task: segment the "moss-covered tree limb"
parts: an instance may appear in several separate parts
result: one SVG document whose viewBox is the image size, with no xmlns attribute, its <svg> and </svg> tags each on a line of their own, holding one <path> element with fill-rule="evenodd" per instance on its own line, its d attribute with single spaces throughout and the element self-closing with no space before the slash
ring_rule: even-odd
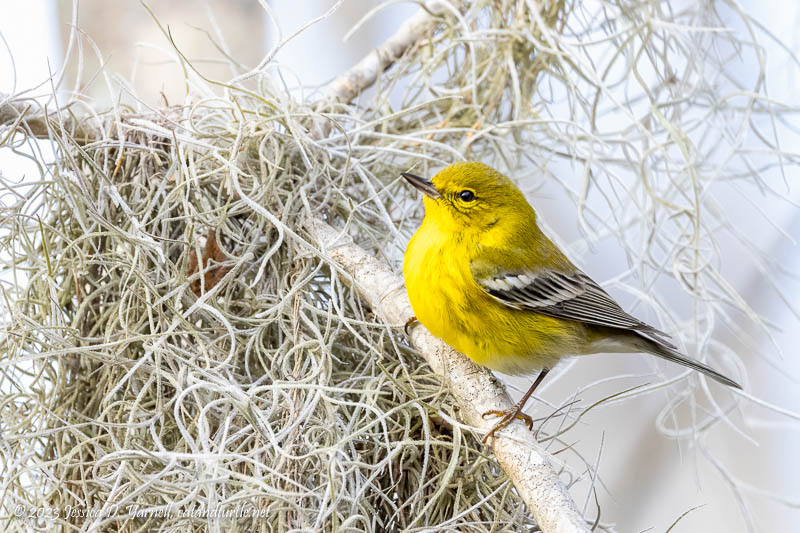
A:
<svg viewBox="0 0 800 533">
<path fill-rule="evenodd" d="M 340 102 L 350 102 L 362 91 L 371 86 L 376 82 L 379 75 L 397 61 L 408 49 L 416 44 L 433 29 L 436 23 L 436 15 L 445 11 L 446 4 L 438 0 L 428 2 L 414 15 L 406 20 L 392 36 L 332 82 L 327 90 L 327 94 L 330 99 Z"/>
<path fill-rule="evenodd" d="M 0 92 L 0 145 L 6 137 L 9 128 L 14 130 L 21 129 L 27 134 L 40 139 L 46 139 L 51 137 L 51 130 L 69 134 L 78 144 L 85 144 L 97 138 L 98 134 L 83 121 L 79 121 L 70 111 L 69 107 L 65 106 L 57 112 L 48 110 L 35 100 L 27 98 L 17 98 Z"/>
<path fill-rule="evenodd" d="M 586 532 L 590 530 L 573 501 L 566 487 L 554 470 L 548 455 L 538 444 L 534 436 L 521 421 L 516 421 L 490 440 L 496 459 L 514 485 L 544 533 L 561 533 Z M 486 369 L 479 366 L 432 335 L 422 326 L 418 325 L 410 329 L 410 340 L 438 375 L 446 381 L 459 408 L 461 421 L 485 433 L 495 422 L 483 419 L 482 413 L 491 409 L 500 410 L 510 408 L 512 403 L 504 386 Z M 350 276 L 354 286 L 375 312 L 389 324 L 404 324 L 413 314 L 403 282 L 388 266 L 353 243 L 349 237 L 320 220 L 315 219 L 308 222 L 310 233 L 330 259 Z"/>
</svg>

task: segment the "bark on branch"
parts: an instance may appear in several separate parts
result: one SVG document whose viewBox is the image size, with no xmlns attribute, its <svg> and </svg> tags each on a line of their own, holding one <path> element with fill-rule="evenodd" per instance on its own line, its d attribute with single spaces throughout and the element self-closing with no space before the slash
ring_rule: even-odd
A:
<svg viewBox="0 0 800 533">
<path fill-rule="evenodd" d="M 490 441 L 496 459 L 513 483 L 544 533 L 573 533 L 590 531 L 565 486 L 552 467 L 548 454 L 540 448 L 533 435 L 522 422 L 516 421 Z M 475 427 L 481 432 L 488 431 L 495 421 L 482 419 L 481 414 L 490 409 L 506 409 L 513 405 L 506 390 L 488 370 L 479 366 L 432 335 L 418 323 L 410 331 L 410 341 L 435 371 L 448 383 L 459 409 L 461 421 Z M 354 244 L 350 238 L 317 218 L 308 222 L 308 228 L 313 237 L 326 254 L 350 276 L 359 293 L 377 314 L 390 324 L 404 324 L 413 314 L 403 282 L 387 265 Z"/>
</svg>

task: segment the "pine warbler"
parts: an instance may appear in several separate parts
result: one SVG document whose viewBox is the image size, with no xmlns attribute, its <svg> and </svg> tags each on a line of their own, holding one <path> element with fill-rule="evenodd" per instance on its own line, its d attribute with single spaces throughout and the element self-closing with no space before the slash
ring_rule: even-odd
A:
<svg viewBox="0 0 800 533">
<path fill-rule="evenodd" d="M 409 183 L 424 193 L 425 218 L 406 248 L 403 270 L 410 302 L 417 319 L 432 333 L 479 364 L 509 374 L 527 374 L 540 370 L 539 375 L 522 399 L 510 410 L 483 413 L 502 417 L 487 434 L 484 441 L 518 417 L 532 427 L 532 418 L 522 413 L 525 403 L 550 369 L 564 356 L 610 352 L 640 352 L 649 353 L 696 370 L 726 385 L 741 388 L 737 383 L 700 362 L 681 354 L 664 333 L 626 313 L 601 287 L 570 262 L 538 227 L 534 210 L 511 180 L 489 166 L 474 162 L 452 164 L 428 180 L 410 173 L 402 173 Z"/>
</svg>

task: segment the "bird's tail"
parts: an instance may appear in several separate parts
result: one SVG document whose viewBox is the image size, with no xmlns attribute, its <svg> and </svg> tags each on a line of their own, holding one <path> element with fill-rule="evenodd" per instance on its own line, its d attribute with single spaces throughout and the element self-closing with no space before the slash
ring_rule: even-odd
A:
<svg viewBox="0 0 800 533">
<path fill-rule="evenodd" d="M 731 379 L 708 366 L 696 360 L 682 354 L 672 347 L 661 343 L 650 337 L 643 336 L 639 337 L 643 339 L 647 342 L 647 352 L 667 360 L 693 369 L 700 372 L 725 385 L 733 387 L 738 389 L 742 389 L 741 385 Z"/>
</svg>

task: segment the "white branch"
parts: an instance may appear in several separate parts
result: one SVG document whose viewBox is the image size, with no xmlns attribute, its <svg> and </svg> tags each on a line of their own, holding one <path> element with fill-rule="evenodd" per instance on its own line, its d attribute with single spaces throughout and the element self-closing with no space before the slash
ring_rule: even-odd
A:
<svg viewBox="0 0 800 533">
<path fill-rule="evenodd" d="M 516 421 L 500 432 L 491 442 L 496 459 L 514 485 L 544 533 L 570 533 L 590 531 L 564 484 L 553 469 L 548 455 L 538 444 L 533 435 L 522 422 Z M 491 428 L 495 421 L 482 419 L 481 413 L 491 409 L 503 410 L 513 406 L 508 393 L 489 371 L 479 366 L 432 335 L 418 323 L 411 330 L 410 340 L 438 375 L 448 383 L 458 406 L 461 420 L 483 432 Z M 311 234 L 326 254 L 350 276 L 359 293 L 379 316 L 389 324 L 404 324 L 413 314 L 402 279 L 385 264 L 354 244 L 350 238 L 320 220 L 314 219 L 308 223 Z"/>
<path fill-rule="evenodd" d="M 328 99 L 346 103 L 354 99 L 360 92 L 373 85 L 381 73 L 387 69 L 412 46 L 430 31 L 436 21 L 432 14 L 437 14 L 444 11 L 444 3 L 436 0 L 427 3 L 426 8 L 422 8 L 414 15 L 407 19 L 391 37 L 331 83 L 327 92 Z"/>
<path fill-rule="evenodd" d="M 338 77 L 329 85 L 325 97 L 320 103 L 323 107 L 331 103 L 349 103 L 363 91 L 373 85 L 384 71 L 390 67 L 411 47 L 426 35 L 437 24 L 435 15 L 444 12 L 446 4 L 440 0 L 431 0 L 414 15 L 407 19 L 393 35 L 377 48 L 373 50 L 352 67 Z M 319 116 L 313 122 L 311 129 L 312 138 L 321 139 L 327 136 L 331 128 L 331 122 Z"/>
</svg>

